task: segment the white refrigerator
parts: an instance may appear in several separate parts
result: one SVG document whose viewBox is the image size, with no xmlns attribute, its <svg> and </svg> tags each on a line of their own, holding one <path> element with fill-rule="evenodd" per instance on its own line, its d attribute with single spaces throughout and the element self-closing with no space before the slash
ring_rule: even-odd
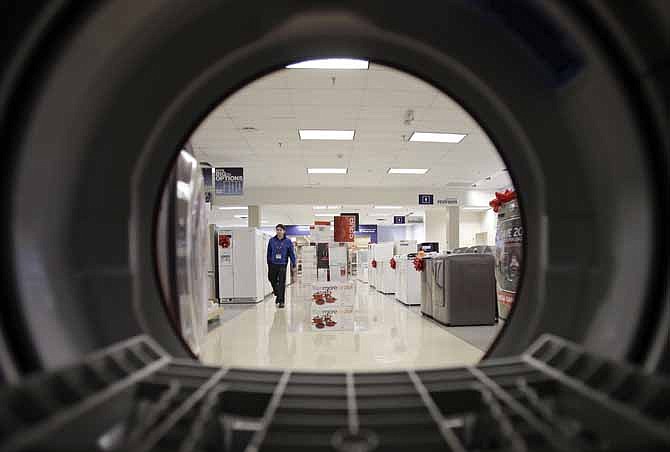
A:
<svg viewBox="0 0 670 452">
<path fill-rule="evenodd" d="M 396 255 L 395 258 L 397 263 L 396 272 L 397 276 L 396 281 L 396 289 L 395 298 L 399 301 L 407 305 L 421 305 L 421 273 L 415 269 L 414 264 L 415 253 L 408 255 Z"/>
<path fill-rule="evenodd" d="M 224 303 L 254 303 L 262 301 L 272 290 L 268 277 L 266 254 L 269 236 L 254 228 L 232 228 L 228 229 L 217 229 L 217 255 L 218 299 Z"/>
</svg>

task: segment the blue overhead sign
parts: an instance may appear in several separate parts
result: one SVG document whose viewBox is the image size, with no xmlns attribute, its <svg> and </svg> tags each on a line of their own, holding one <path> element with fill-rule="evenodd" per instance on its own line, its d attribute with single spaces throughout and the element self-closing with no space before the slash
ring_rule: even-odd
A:
<svg viewBox="0 0 670 452">
<path fill-rule="evenodd" d="M 366 236 L 370 236 L 370 243 L 377 243 L 378 229 L 376 224 L 369 225 L 359 224 L 359 231 L 355 232 L 355 235 Z"/>
<path fill-rule="evenodd" d="M 285 225 L 285 234 L 289 236 L 310 236 L 310 225 Z"/>
<path fill-rule="evenodd" d="M 394 216 L 393 224 L 406 224 L 406 217 L 404 216 Z"/>
<path fill-rule="evenodd" d="M 434 195 L 432 194 L 420 194 L 418 195 L 419 201 L 419 205 L 433 205 L 434 203 Z"/>
</svg>

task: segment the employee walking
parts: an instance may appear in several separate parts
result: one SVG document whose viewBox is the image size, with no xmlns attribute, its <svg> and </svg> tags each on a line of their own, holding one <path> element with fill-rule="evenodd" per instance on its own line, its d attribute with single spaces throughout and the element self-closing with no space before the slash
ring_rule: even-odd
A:
<svg viewBox="0 0 670 452">
<path fill-rule="evenodd" d="M 290 257 L 292 277 L 295 277 L 296 261 L 295 253 L 292 241 L 285 237 L 285 226 L 279 223 L 276 227 L 276 235 L 269 240 L 267 252 L 268 276 L 276 298 L 275 302 L 279 308 L 283 308 L 285 303 L 285 298 L 286 268 Z"/>
</svg>

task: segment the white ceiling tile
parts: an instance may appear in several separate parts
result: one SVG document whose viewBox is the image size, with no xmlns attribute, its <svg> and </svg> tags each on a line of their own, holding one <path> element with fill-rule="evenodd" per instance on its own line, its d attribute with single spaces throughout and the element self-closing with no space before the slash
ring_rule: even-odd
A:
<svg viewBox="0 0 670 452">
<path fill-rule="evenodd" d="M 289 88 L 298 89 L 310 89 L 341 90 L 362 89 L 366 88 L 367 82 L 367 71 L 338 71 L 316 70 L 300 70 L 298 71 L 289 71 L 290 73 L 286 75 L 286 84 Z"/>
<path fill-rule="evenodd" d="M 237 105 L 288 105 L 290 102 L 290 90 L 284 89 L 263 89 L 255 90 L 253 89 L 247 90 L 242 89 L 233 95 L 226 100 L 226 104 L 231 106 L 233 110 Z"/>
<path fill-rule="evenodd" d="M 370 89 L 365 92 L 365 96 L 362 103 L 363 105 L 375 107 L 404 107 L 408 108 L 427 107 L 431 105 L 434 98 L 434 94 L 426 91 L 380 90 L 372 90 Z"/>
<path fill-rule="evenodd" d="M 338 106 L 345 106 L 360 105 L 362 99 L 364 95 L 365 91 L 361 89 L 343 90 L 311 89 L 294 89 L 290 91 L 293 105 L 315 105 L 327 109 L 329 105 Z"/>
<path fill-rule="evenodd" d="M 459 105 L 426 83 L 398 71 L 372 63 L 369 71 L 313 71 L 283 70 L 252 84 L 229 98 L 225 103 L 214 110 L 193 135 L 192 142 L 197 158 L 221 166 L 245 166 L 246 186 L 302 187 L 308 183 L 325 187 L 403 187 L 419 185 L 444 187 L 451 181 L 467 183 L 492 174 L 504 166 L 494 147 L 478 125 Z M 354 142 L 299 141 L 298 128 L 313 129 L 355 129 L 356 133 Z M 413 131 L 446 131 L 469 133 L 461 144 L 428 143 L 409 143 L 405 141 Z M 393 167 L 427 167 L 431 169 L 426 176 L 394 176 L 386 174 L 386 169 Z M 348 175 L 306 175 L 308 167 L 349 167 Z M 404 122 L 408 109 L 413 110 L 414 119 L 408 125 Z M 241 131 L 241 127 L 256 127 L 256 132 Z M 330 76 L 336 76 L 334 87 Z M 306 215 L 295 211 L 293 216 Z"/>
</svg>

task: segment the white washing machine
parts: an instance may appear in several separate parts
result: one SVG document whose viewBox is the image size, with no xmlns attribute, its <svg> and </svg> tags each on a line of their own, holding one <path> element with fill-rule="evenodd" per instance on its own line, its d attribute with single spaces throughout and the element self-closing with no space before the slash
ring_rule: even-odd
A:
<svg viewBox="0 0 670 452">
<path fill-rule="evenodd" d="M 369 282 L 369 264 L 368 255 L 369 253 L 367 249 L 362 250 L 357 250 L 357 279 L 362 282 L 367 283 Z"/>
<path fill-rule="evenodd" d="M 376 288 L 377 283 L 376 278 L 377 270 L 373 264 L 373 261 L 375 261 L 375 250 L 376 244 L 370 243 L 368 246 L 368 280 L 370 287 Z"/>
<path fill-rule="evenodd" d="M 414 260 L 417 253 L 412 253 L 407 255 L 399 255 L 395 256 L 397 264 L 396 269 L 396 273 L 397 277 L 395 298 L 404 304 L 409 305 L 420 305 L 422 296 L 422 272 L 417 271 L 414 266 Z"/>
<path fill-rule="evenodd" d="M 376 244 L 374 250 L 377 267 L 375 274 L 375 288 L 380 292 L 386 294 L 393 294 L 395 291 L 395 270 L 391 268 L 390 262 L 394 255 L 394 242 L 385 242 Z"/>
<path fill-rule="evenodd" d="M 417 240 L 400 240 L 394 242 L 394 254 L 399 255 L 406 255 L 412 253 L 417 253 Z"/>
<path fill-rule="evenodd" d="M 435 280 L 433 273 L 434 272 L 433 265 L 433 258 L 439 256 L 440 253 L 433 252 L 429 253 L 426 253 L 423 258 L 423 271 L 419 272 L 420 274 L 421 285 L 420 292 L 420 297 L 421 313 L 429 317 L 433 317 L 433 288 Z"/>
<path fill-rule="evenodd" d="M 395 255 L 394 259 L 396 263 L 396 270 L 395 293 L 395 299 L 404 303 L 407 295 L 406 290 L 406 285 L 407 269 L 405 265 L 406 260 L 405 260 L 403 255 Z"/>
</svg>

